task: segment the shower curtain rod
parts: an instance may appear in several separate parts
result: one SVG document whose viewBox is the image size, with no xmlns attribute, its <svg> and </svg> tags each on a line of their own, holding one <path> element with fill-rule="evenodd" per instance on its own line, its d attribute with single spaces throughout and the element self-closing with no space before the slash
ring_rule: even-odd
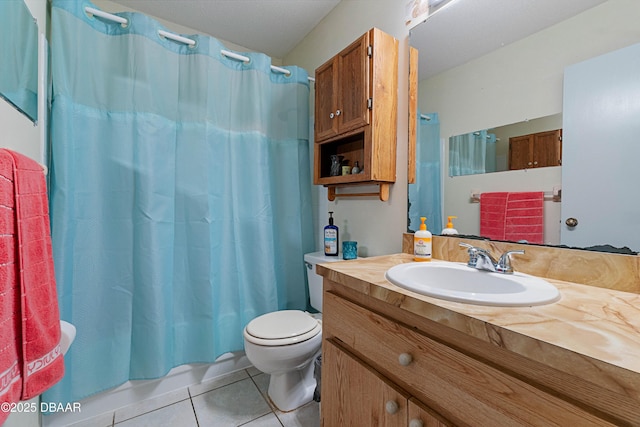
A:
<svg viewBox="0 0 640 427">
<path fill-rule="evenodd" d="M 128 24 L 128 19 L 93 8 L 87 6 L 84 10 L 87 14 L 96 16 L 119 23 L 125 28 Z M 158 30 L 158 34 L 162 37 L 192 46 L 196 44 L 195 40 L 162 30 Z M 221 54 L 227 57 L 244 62 L 248 62 L 251 58 L 225 50 L 221 50 Z M 271 65 L 271 71 L 284 74 L 288 76 L 292 73 L 284 68 Z M 308 77 L 308 81 L 315 82 L 315 78 Z"/>
<path fill-rule="evenodd" d="M 119 16 L 115 15 L 93 8 L 89 7 L 85 7 L 85 12 L 90 15 L 94 15 L 105 19 L 119 23 L 125 28 L 128 24 L 128 20 Z"/>
</svg>

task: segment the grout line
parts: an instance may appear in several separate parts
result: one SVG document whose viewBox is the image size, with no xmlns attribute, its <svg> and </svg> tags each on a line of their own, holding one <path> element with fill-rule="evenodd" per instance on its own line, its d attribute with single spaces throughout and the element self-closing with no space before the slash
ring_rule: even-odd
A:
<svg viewBox="0 0 640 427">
<path fill-rule="evenodd" d="M 116 411 L 114 411 L 113 420 L 113 426 L 117 426 L 116 425 L 132 419 L 138 418 L 151 413 L 179 403 L 183 402 L 187 400 L 191 400 L 190 393 L 188 398 L 180 399 L 174 402 L 161 405 L 162 406 L 154 406 L 153 409 L 147 411 L 121 420 L 117 423 L 115 423 L 115 419 Z M 124 408 L 131 406 L 136 406 L 135 402 L 134 404 L 123 407 Z M 152 398 L 147 400 L 153 400 Z M 141 403 L 146 401 L 141 401 Z"/>
<path fill-rule="evenodd" d="M 259 393 L 266 402 L 271 411 L 271 412 L 276 418 L 282 427 L 284 427 L 284 425 L 278 415 L 278 412 L 275 406 L 271 401 L 271 400 L 268 395 L 268 392 L 263 394 L 255 380 L 253 376 L 249 376 Z M 261 374 L 266 376 L 268 374 L 261 373 L 256 375 L 256 377 Z"/>
<path fill-rule="evenodd" d="M 196 394 L 192 396 L 191 394 L 191 390 L 190 389 L 193 385 L 187 387 L 190 396 L 193 397 L 199 396 L 224 387 L 243 381 L 247 379 L 247 378 L 242 378 L 235 381 L 221 385 L 215 387 L 206 391 L 201 392 Z M 219 381 L 220 379 L 225 377 L 223 376 L 218 378 L 213 379 L 205 382 L 214 381 Z M 236 371 L 236 372 L 226 375 L 225 376 L 228 376 L 232 375 L 236 373 L 241 371 Z M 247 372 L 248 378 L 252 378 L 251 377 L 251 375 Z M 246 368 L 242 370 L 246 371 Z"/>
<path fill-rule="evenodd" d="M 191 391 L 189 387 L 187 387 L 188 395 L 189 393 L 189 398 L 196 421 L 196 423 L 197 427 L 201 427 L 200 426 L 197 413 L 193 400 L 193 396 L 191 395 Z"/>
</svg>

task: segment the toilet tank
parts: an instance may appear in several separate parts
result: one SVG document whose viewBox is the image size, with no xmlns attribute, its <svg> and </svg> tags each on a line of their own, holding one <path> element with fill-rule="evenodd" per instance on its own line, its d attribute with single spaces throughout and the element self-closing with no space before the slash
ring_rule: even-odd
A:
<svg viewBox="0 0 640 427">
<path fill-rule="evenodd" d="M 322 250 L 318 252 L 310 253 L 304 255 L 304 259 L 307 269 L 308 287 L 310 298 L 310 305 L 315 309 L 321 312 L 322 310 L 322 301 L 323 277 L 316 273 L 316 265 L 323 263 L 341 261 L 343 260 L 341 256 L 326 256 Z"/>
</svg>

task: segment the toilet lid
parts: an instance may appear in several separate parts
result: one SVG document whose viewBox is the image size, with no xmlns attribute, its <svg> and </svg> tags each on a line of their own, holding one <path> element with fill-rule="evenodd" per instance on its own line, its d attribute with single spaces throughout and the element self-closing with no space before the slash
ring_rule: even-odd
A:
<svg viewBox="0 0 640 427">
<path fill-rule="evenodd" d="M 271 340 L 294 339 L 294 341 L 301 341 L 309 338 L 319 333 L 321 327 L 318 321 L 303 311 L 297 310 L 283 310 L 265 314 L 254 319 L 246 326 L 246 332 L 253 337 L 265 340 Z"/>
</svg>

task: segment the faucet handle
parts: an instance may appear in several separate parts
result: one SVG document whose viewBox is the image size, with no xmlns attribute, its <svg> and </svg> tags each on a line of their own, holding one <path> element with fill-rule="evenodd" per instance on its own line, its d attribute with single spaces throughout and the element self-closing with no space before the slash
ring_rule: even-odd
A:
<svg viewBox="0 0 640 427">
<path fill-rule="evenodd" d="M 513 254 L 523 254 L 526 252 L 523 250 L 515 250 L 511 251 L 506 251 L 500 258 L 496 266 L 496 271 L 501 273 L 510 274 L 514 272 L 513 268 L 511 264 L 510 256 Z"/>
<path fill-rule="evenodd" d="M 468 249 L 469 260 L 467 264 L 470 267 L 476 267 L 477 262 L 478 258 L 478 254 L 481 249 L 469 244 L 464 242 L 460 242 L 458 246 L 464 247 Z"/>
</svg>

